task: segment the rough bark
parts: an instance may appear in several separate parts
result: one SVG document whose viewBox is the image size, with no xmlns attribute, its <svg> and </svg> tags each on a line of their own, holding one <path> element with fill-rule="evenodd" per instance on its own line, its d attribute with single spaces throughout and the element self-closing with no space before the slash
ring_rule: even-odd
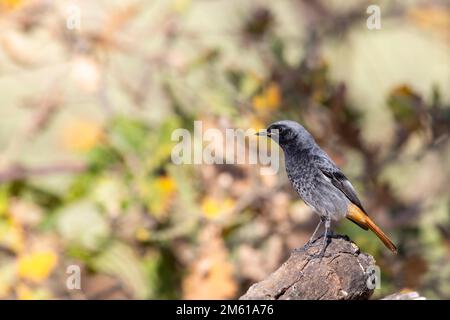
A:
<svg viewBox="0 0 450 320">
<path fill-rule="evenodd" d="M 361 252 L 357 246 L 345 236 L 334 236 L 330 239 L 324 256 L 319 259 L 318 254 L 322 247 L 322 238 L 318 239 L 308 247 L 299 248 L 294 250 L 286 262 L 264 280 L 253 285 L 249 289 L 240 299 L 244 300 L 261 299 L 277 300 L 292 299 L 303 300 L 307 299 L 318 300 L 344 300 L 369 299 L 373 292 L 367 284 L 369 267 L 376 265 L 373 257 Z"/>
</svg>

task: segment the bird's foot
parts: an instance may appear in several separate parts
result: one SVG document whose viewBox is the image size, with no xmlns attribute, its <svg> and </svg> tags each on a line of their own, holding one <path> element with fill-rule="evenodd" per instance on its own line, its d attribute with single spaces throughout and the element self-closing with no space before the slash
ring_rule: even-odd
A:
<svg viewBox="0 0 450 320">
<path fill-rule="evenodd" d="M 325 255 L 326 249 L 328 245 L 328 240 L 334 236 L 334 234 L 333 232 L 329 232 L 323 235 L 324 238 L 322 242 L 322 246 L 321 250 L 317 253 L 308 254 L 311 259 L 317 259 L 317 258 L 321 260 Z M 310 239 L 304 247 L 305 249 L 309 249 L 312 245 L 313 247 L 313 243 L 320 239 L 322 236 L 314 240 Z"/>
</svg>

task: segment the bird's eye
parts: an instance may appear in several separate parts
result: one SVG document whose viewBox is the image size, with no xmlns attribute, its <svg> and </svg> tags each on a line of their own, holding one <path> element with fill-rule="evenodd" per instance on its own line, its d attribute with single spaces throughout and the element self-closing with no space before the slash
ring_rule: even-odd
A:
<svg viewBox="0 0 450 320">
<path fill-rule="evenodd" d="M 277 128 L 279 133 L 281 133 L 285 130 L 284 129 L 283 127 L 278 127 L 280 128 Z"/>
</svg>

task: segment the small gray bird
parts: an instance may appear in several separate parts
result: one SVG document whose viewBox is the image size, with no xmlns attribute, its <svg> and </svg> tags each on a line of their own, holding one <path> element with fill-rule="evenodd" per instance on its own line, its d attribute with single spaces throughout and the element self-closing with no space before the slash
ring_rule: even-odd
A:
<svg viewBox="0 0 450 320">
<path fill-rule="evenodd" d="M 371 229 L 392 252 L 397 253 L 396 247 L 392 242 L 374 222 L 370 219 L 362 205 L 351 183 L 326 153 L 319 147 L 310 133 L 301 125 L 294 121 L 284 120 L 271 124 L 266 131 L 258 132 L 258 136 L 268 136 L 278 143 L 284 152 L 287 176 L 295 189 L 305 203 L 320 215 L 320 221 L 308 243 L 312 242 L 322 222 L 325 222 L 325 230 L 324 241 L 321 256 L 325 252 L 332 220 L 336 221 L 345 217 L 352 221 L 365 230 Z"/>
</svg>

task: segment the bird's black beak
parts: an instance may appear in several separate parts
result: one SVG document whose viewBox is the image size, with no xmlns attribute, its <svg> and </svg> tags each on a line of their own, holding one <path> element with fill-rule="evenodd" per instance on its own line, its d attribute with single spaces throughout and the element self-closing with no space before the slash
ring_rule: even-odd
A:
<svg viewBox="0 0 450 320">
<path fill-rule="evenodd" d="M 258 132 L 254 135 L 260 136 L 264 136 L 271 137 L 271 133 L 267 131 L 260 131 Z"/>
</svg>

